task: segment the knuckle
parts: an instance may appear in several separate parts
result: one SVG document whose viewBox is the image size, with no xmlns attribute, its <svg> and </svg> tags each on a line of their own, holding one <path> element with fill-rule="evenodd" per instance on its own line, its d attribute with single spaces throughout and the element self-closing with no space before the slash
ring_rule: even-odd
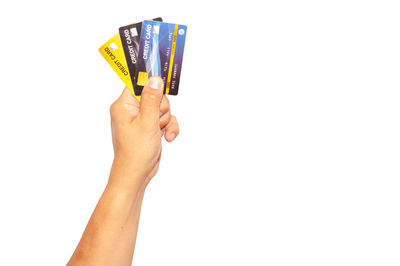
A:
<svg viewBox="0 0 400 266">
<path fill-rule="evenodd" d="M 167 125 L 170 121 L 170 116 L 166 115 L 162 116 L 164 117 L 161 117 L 160 121 L 160 125 L 163 127 Z"/>
<path fill-rule="evenodd" d="M 171 114 L 171 119 L 177 126 L 178 124 L 178 122 L 176 116 L 172 115 Z"/>
<path fill-rule="evenodd" d="M 170 106 L 168 102 L 167 102 L 163 99 L 161 103 L 160 110 L 162 113 L 165 113 L 169 111 L 170 110 Z"/>
<path fill-rule="evenodd" d="M 162 116 L 165 117 L 167 120 L 168 118 L 168 122 L 170 120 L 172 116 L 171 115 L 170 111 L 169 110 Z"/>
<path fill-rule="evenodd" d="M 172 116 L 171 119 L 173 122 L 175 129 L 176 129 L 176 133 L 178 134 L 180 129 L 179 130 L 179 125 L 175 116 Z"/>
<path fill-rule="evenodd" d="M 157 96 L 152 93 L 146 92 L 148 93 L 142 93 L 142 101 L 144 100 L 146 102 L 155 102 L 157 100 Z"/>
<path fill-rule="evenodd" d="M 111 117 L 112 116 L 115 114 L 116 105 L 116 102 L 115 102 L 111 104 L 109 109 Z"/>
<path fill-rule="evenodd" d="M 170 107 L 170 102 L 167 96 L 165 95 L 163 95 L 163 102 L 165 102 L 166 106 L 169 107 Z"/>
<path fill-rule="evenodd" d="M 110 114 L 112 118 L 117 117 L 120 112 L 121 112 L 122 106 L 123 106 L 121 102 L 117 100 L 116 102 L 115 100 L 115 102 L 111 104 L 110 109 Z"/>
</svg>

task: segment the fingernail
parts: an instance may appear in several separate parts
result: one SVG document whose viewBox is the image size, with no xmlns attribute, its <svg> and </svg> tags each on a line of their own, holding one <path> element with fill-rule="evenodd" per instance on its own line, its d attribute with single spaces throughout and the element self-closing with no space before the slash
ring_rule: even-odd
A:
<svg viewBox="0 0 400 266">
<path fill-rule="evenodd" d="M 171 133 L 170 135 L 169 133 L 169 137 L 170 141 L 173 141 L 174 140 L 176 136 L 175 133 Z"/>
<path fill-rule="evenodd" d="M 153 89 L 161 89 L 162 85 L 162 79 L 160 77 L 154 76 L 155 77 L 151 77 L 147 82 L 147 86 L 148 86 Z"/>
</svg>

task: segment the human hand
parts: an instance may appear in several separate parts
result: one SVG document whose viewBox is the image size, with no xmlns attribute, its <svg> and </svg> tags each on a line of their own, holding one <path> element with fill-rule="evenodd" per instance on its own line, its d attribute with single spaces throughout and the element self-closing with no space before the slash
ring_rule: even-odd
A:
<svg viewBox="0 0 400 266">
<path fill-rule="evenodd" d="M 163 93 L 163 80 L 159 77 L 151 77 L 143 89 L 140 102 L 133 96 L 129 89 L 125 88 L 121 95 L 110 107 L 112 134 L 114 150 L 114 161 L 124 165 L 129 165 L 129 169 L 135 173 L 135 177 L 147 184 L 156 173 L 159 165 L 161 153 L 161 139 L 163 135 L 168 142 L 172 142 L 179 133 L 179 128 L 175 116 L 171 116 L 169 102 L 167 98 Z"/>
</svg>

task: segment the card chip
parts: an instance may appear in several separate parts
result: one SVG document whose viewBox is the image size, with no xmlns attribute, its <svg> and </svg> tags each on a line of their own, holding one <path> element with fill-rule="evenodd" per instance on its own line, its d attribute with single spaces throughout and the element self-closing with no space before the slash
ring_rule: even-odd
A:
<svg viewBox="0 0 400 266">
<path fill-rule="evenodd" d="M 134 37 L 138 36 L 138 33 L 136 28 L 131 28 L 130 31 L 132 37 Z"/>
<path fill-rule="evenodd" d="M 144 86 L 146 83 L 148 79 L 148 73 L 146 72 L 139 72 L 138 75 L 137 85 L 142 86 Z"/>
<path fill-rule="evenodd" d="M 116 44 L 115 43 L 111 43 L 109 46 L 110 48 L 113 52 L 117 50 L 118 48 Z"/>
</svg>

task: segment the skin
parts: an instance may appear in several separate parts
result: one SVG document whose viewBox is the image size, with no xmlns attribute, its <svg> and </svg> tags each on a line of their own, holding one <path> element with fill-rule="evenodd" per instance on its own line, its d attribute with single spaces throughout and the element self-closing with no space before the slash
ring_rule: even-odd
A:
<svg viewBox="0 0 400 266">
<path fill-rule="evenodd" d="M 176 118 L 171 115 L 168 98 L 163 95 L 163 89 L 162 78 L 151 76 L 143 90 L 140 103 L 126 87 L 121 95 L 110 107 L 114 154 L 114 158 L 108 182 L 106 187 L 91 217 L 76 249 L 67 265 L 71 266 L 80 265 L 105 265 L 109 266 L 116 265 L 120 266 L 131 265 L 134 251 L 143 197 L 147 186 L 151 179 L 156 175 L 160 162 L 163 136 L 168 142 L 172 142 L 180 132 Z"/>
</svg>

